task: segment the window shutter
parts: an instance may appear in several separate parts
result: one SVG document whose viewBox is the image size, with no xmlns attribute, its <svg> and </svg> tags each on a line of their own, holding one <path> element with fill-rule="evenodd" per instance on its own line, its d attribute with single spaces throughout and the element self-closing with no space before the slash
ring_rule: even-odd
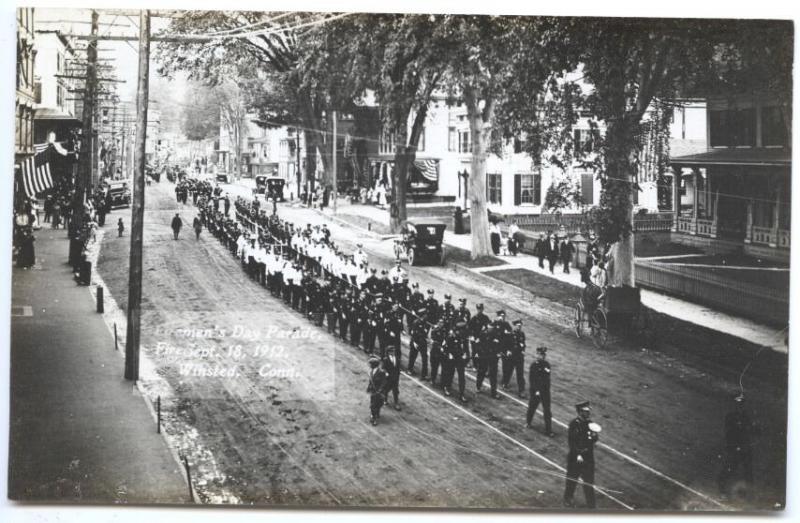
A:
<svg viewBox="0 0 800 523">
<path fill-rule="evenodd" d="M 521 202 L 521 175 L 517 174 L 514 177 L 514 205 L 519 206 Z"/>
<path fill-rule="evenodd" d="M 533 176 L 533 201 L 534 205 L 541 205 L 541 174 L 535 173 Z"/>
<path fill-rule="evenodd" d="M 452 152 L 456 151 L 457 144 L 456 140 L 457 138 L 456 129 L 453 127 L 448 127 L 448 152 Z"/>
<path fill-rule="evenodd" d="M 585 205 L 593 205 L 593 184 L 594 178 L 593 174 L 589 173 L 590 174 L 581 174 L 581 197 Z"/>
</svg>

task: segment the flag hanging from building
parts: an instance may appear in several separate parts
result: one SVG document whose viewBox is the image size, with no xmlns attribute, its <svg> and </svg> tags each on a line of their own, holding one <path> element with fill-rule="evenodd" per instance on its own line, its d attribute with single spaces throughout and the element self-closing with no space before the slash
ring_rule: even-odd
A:
<svg viewBox="0 0 800 523">
<path fill-rule="evenodd" d="M 415 160 L 414 165 L 421 175 L 426 179 L 433 182 L 438 180 L 438 160 L 434 159 L 426 159 L 424 160 Z"/>
<path fill-rule="evenodd" d="M 28 197 L 32 197 L 41 192 L 53 186 L 52 175 L 50 169 L 49 156 L 46 148 L 22 162 L 21 167 L 22 184 L 25 192 Z"/>
</svg>

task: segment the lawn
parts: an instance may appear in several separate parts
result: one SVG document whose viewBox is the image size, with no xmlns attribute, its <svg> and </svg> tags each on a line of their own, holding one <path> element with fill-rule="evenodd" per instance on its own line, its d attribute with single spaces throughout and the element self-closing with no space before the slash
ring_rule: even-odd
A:
<svg viewBox="0 0 800 523">
<path fill-rule="evenodd" d="M 503 270 L 496 270 L 484 273 L 486 275 L 516 286 L 526 290 L 538 296 L 569 306 L 573 305 L 579 294 L 580 290 L 578 287 L 538 273 L 524 269 L 507 269 Z"/>
<path fill-rule="evenodd" d="M 450 246 L 446 246 L 446 262 L 452 262 L 471 268 L 490 267 L 506 265 L 506 262 L 493 256 L 480 257 L 475 260 L 472 260 L 470 251 L 456 247 Z"/>
</svg>

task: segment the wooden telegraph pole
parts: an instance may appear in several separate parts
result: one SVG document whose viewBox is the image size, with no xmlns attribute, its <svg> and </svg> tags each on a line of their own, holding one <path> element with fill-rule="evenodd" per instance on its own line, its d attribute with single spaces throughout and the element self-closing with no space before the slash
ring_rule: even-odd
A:
<svg viewBox="0 0 800 523">
<path fill-rule="evenodd" d="M 97 77 L 97 39 L 89 41 L 87 45 L 87 56 L 86 71 L 82 118 L 83 122 L 81 146 L 78 171 L 75 181 L 75 192 L 72 203 L 73 214 L 70 226 L 69 261 L 75 268 L 80 260 L 81 250 L 80 234 L 83 225 L 84 205 L 87 189 L 90 183 L 93 164 L 93 139 L 94 131 L 93 122 L 96 103 Z M 96 37 L 98 32 L 99 13 L 92 9 L 91 18 L 91 35 Z"/>
<path fill-rule="evenodd" d="M 142 260 L 144 205 L 145 201 L 145 154 L 147 123 L 150 44 L 150 12 L 143 9 L 140 13 L 139 62 L 137 103 L 137 117 L 135 141 L 133 195 L 131 218 L 131 237 L 129 267 L 129 284 L 127 314 L 127 328 L 125 358 L 125 380 L 138 380 L 139 374 L 140 331 L 142 286 Z"/>
<path fill-rule="evenodd" d="M 332 148 L 333 152 L 332 161 L 332 170 L 333 168 L 332 177 L 333 181 L 332 196 L 333 200 L 332 207 L 334 215 L 337 211 L 338 188 L 337 169 L 337 112 L 332 110 L 333 120 L 333 143 Z"/>
</svg>

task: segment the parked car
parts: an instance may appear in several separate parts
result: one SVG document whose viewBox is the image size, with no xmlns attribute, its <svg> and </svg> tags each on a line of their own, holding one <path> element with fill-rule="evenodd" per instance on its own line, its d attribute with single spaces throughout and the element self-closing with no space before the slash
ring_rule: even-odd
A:
<svg viewBox="0 0 800 523">
<path fill-rule="evenodd" d="M 124 180 L 108 181 L 109 186 L 107 195 L 110 200 L 111 208 L 129 207 L 131 203 L 131 193 L 128 181 Z"/>
<path fill-rule="evenodd" d="M 218 172 L 215 177 L 215 180 L 220 183 L 224 183 L 226 184 L 230 183 L 230 176 L 226 173 L 222 172 Z"/>
</svg>

